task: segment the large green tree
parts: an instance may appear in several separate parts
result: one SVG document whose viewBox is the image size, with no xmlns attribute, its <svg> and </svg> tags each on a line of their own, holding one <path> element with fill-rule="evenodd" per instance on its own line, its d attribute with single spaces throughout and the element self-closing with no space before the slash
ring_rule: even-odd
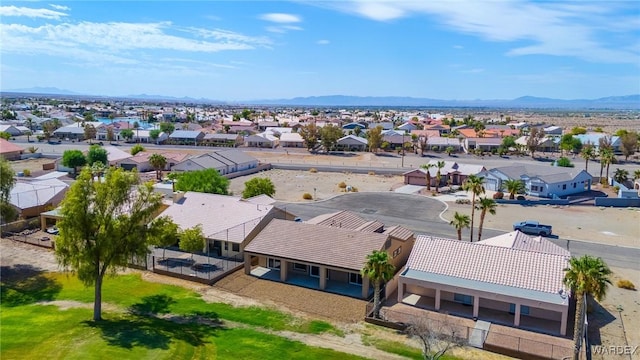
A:
<svg viewBox="0 0 640 360">
<path fill-rule="evenodd" d="M 573 297 L 576 301 L 576 306 L 574 328 L 574 359 L 578 360 L 581 340 L 584 313 L 586 308 L 585 299 L 592 297 L 599 301 L 605 298 L 610 280 L 611 271 L 605 262 L 600 258 L 596 258 L 588 255 L 585 255 L 579 258 L 572 257 L 569 262 L 569 267 L 564 269 L 565 273 L 564 282 L 571 290 Z"/>
<path fill-rule="evenodd" d="M 16 211 L 10 204 L 10 193 L 16 182 L 14 171 L 7 160 L 0 156 L 0 221 L 1 223 L 12 221 L 16 215 Z"/>
<path fill-rule="evenodd" d="M 313 149 L 316 145 L 320 136 L 319 128 L 313 122 L 308 124 L 301 127 L 298 131 L 304 142 L 308 150 Z"/>
<path fill-rule="evenodd" d="M 190 171 L 177 174 L 177 180 L 175 186 L 176 190 L 181 191 L 190 191 L 226 195 L 228 194 L 229 180 L 226 178 L 220 175 L 218 171 L 214 169 L 204 169 L 206 170 Z"/>
<path fill-rule="evenodd" d="M 94 286 L 94 308 L 93 317 L 95 321 L 101 320 L 102 288 L 105 275 L 112 274 L 125 267 L 132 258 L 147 256 L 151 235 L 158 232 L 157 228 L 165 222 L 153 219 L 162 206 L 162 195 L 154 191 L 150 183 L 141 184 L 137 172 L 128 172 L 118 168 L 107 169 L 104 180 L 94 181 L 93 174 L 89 168 L 85 168 L 68 191 L 61 205 L 61 218 L 57 225 L 60 231 L 55 248 L 57 260 L 62 266 L 76 273 L 79 279 L 87 286 Z"/>
<path fill-rule="evenodd" d="M 91 124 L 86 124 L 84 127 L 84 138 L 88 140 L 91 145 L 92 141 L 92 140 L 96 138 L 97 131 L 95 127 Z"/>
<path fill-rule="evenodd" d="M 379 312 L 381 303 L 380 298 L 380 289 L 382 283 L 390 280 L 393 276 L 395 272 L 395 267 L 390 261 L 388 253 L 384 251 L 374 250 L 371 254 L 367 255 L 365 264 L 361 271 L 361 275 L 364 277 L 368 277 L 374 286 L 374 301 L 373 316 L 377 318 L 379 317 Z"/>
<path fill-rule="evenodd" d="M 480 215 L 480 219 L 478 231 L 478 241 L 481 241 L 482 232 L 483 228 L 484 221 L 487 213 L 494 215 L 496 214 L 497 204 L 495 200 L 490 198 L 484 197 L 480 198 L 477 209 L 481 211 Z"/>
<path fill-rule="evenodd" d="M 382 143 L 382 132 L 383 128 L 381 126 L 377 126 L 374 128 L 369 130 L 367 134 L 369 150 L 371 152 L 377 152 L 380 147 L 381 147 Z"/>
<path fill-rule="evenodd" d="M 190 252 L 193 260 L 194 252 L 203 251 L 205 246 L 205 237 L 203 234 L 202 226 L 200 224 L 191 228 L 183 230 L 179 234 L 179 248 L 184 251 Z"/>
<path fill-rule="evenodd" d="M 321 142 L 327 152 L 328 152 L 334 149 L 339 139 L 344 136 L 342 129 L 338 126 L 334 126 L 333 124 L 328 124 L 320 129 L 320 136 Z"/>
<path fill-rule="evenodd" d="M 454 219 L 450 221 L 450 225 L 454 226 L 457 232 L 458 240 L 462 240 L 462 229 L 467 228 L 469 228 L 470 224 L 470 219 L 469 215 L 463 214 L 460 213 L 456 211 L 454 214 Z"/>
<path fill-rule="evenodd" d="M 167 122 L 163 122 L 159 124 L 159 127 L 162 132 L 168 135 L 170 135 L 175 130 L 175 126 L 173 123 Z"/>
<path fill-rule="evenodd" d="M 134 134 L 133 130 L 129 129 L 124 129 L 120 130 L 120 136 L 127 140 L 125 141 L 129 141 L 133 138 Z"/>
<path fill-rule="evenodd" d="M 485 189 L 483 184 L 484 180 L 484 177 L 473 175 L 469 175 L 462 186 L 463 190 L 472 192 L 471 213 L 470 236 L 470 241 L 473 242 L 473 230 L 476 199 L 477 196 L 485 193 Z"/>
<path fill-rule="evenodd" d="M 267 178 L 261 178 L 257 177 L 249 180 L 245 182 L 245 188 L 242 194 L 242 198 L 248 198 L 260 195 L 264 195 L 273 196 L 276 191 L 275 187 L 271 179 Z"/>
<path fill-rule="evenodd" d="M 75 175 L 78 168 L 83 166 L 87 164 L 87 160 L 84 154 L 79 150 L 65 150 L 62 159 L 62 163 L 65 167 L 72 168 Z"/>
<path fill-rule="evenodd" d="M 87 155 L 87 162 L 89 166 L 90 166 L 97 162 L 100 162 L 105 165 L 108 165 L 108 154 L 106 150 L 98 145 L 92 145 L 89 149 Z"/>
<path fill-rule="evenodd" d="M 639 137 L 637 133 L 633 132 L 628 132 L 623 134 L 620 137 L 621 144 L 620 148 L 622 153 L 625 157 L 625 161 L 627 161 L 629 157 L 635 153 L 638 147 Z"/>
<path fill-rule="evenodd" d="M 540 128 L 532 127 L 529 131 L 529 135 L 528 135 L 526 144 L 527 148 L 530 153 L 532 158 L 534 158 L 534 154 L 538 149 L 543 138 L 544 138 L 545 134 L 544 130 Z"/>
</svg>

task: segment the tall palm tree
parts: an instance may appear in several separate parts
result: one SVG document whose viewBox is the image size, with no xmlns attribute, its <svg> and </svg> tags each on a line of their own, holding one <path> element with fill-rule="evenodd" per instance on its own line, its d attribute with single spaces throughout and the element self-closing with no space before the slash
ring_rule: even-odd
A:
<svg viewBox="0 0 640 360">
<path fill-rule="evenodd" d="M 157 153 L 153 153 L 149 158 L 149 164 L 154 168 L 156 172 L 156 176 L 157 180 L 161 180 L 162 178 L 162 171 L 165 167 L 167 163 L 167 159 L 162 155 Z"/>
<path fill-rule="evenodd" d="M 427 190 L 430 191 L 431 189 L 431 180 L 430 169 L 435 167 L 435 164 L 433 164 L 427 163 L 429 164 L 425 164 L 421 165 L 421 168 L 425 170 L 426 170 L 426 180 Z"/>
<path fill-rule="evenodd" d="M 438 161 L 436 165 L 437 169 L 436 178 L 436 192 L 439 192 L 439 188 L 441 180 L 441 169 L 445 166 L 445 162 L 443 161 Z"/>
<path fill-rule="evenodd" d="M 478 233 L 478 241 L 482 240 L 481 239 L 482 232 L 484 220 L 487 212 L 492 215 L 496 215 L 497 204 L 495 200 L 487 197 L 482 197 L 484 198 L 480 198 L 478 208 L 481 212 L 480 215 L 480 219 Z"/>
<path fill-rule="evenodd" d="M 465 181 L 463 185 L 463 190 L 472 192 L 472 202 L 470 232 L 470 241 L 473 242 L 473 228 L 474 220 L 475 206 L 476 196 L 480 194 L 485 194 L 485 189 L 483 185 L 484 177 L 479 176 L 475 175 L 470 175 Z"/>
<path fill-rule="evenodd" d="M 592 297 L 599 301 L 605 297 L 608 285 L 611 284 L 609 278 L 611 271 L 606 264 L 601 258 L 597 258 L 587 255 L 578 258 L 572 257 L 569 262 L 569 267 L 564 269 L 565 275 L 563 281 L 571 290 L 576 303 L 574 330 L 574 360 L 578 360 L 579 356 L 580 339 L 582 334 L 583 316 L 586 305 L 584 301 L 587 297 Z"/>
<path fill-rule="evenodd" d="M 460 213 L 456 211 L 454 214 L 454 218 L 449 224 L 455 227 L 458 236 L 458 240 L 462 240 L 462 229 L 465 228 L 469 228 L 470 224 L 470 219 L 469 215 L 463 214 Z"/>
<path fill-rule="evenodd" d="M 374 286 L 374 305 L 373 314 L 377 319 L 379 316 L 380 300 L 380 287 L 382 283 L 388 281 L 393 277 L 395 270 L 395 266 L 389 262 L 389 258 L 388 253 L 384 251 L 374 250 L 371 254 L 367 255 L 365 264 L 361 271 L 361 275 L 368 277 Z"/>
<path fill-rule="evenodd" d="M 524 183 L 520 180 L 516 179 L 508 179 L 503 183 L 503 187 L 509 192 L 509 199 L 512 199 L 511 200 L 515 199 L 515 195 L 524 192 L 525 188 L 525 187 Z"/>
<path fill-rule="evenodd" d="M 608 180 L 609 168 L 610 164 L 614 161 L 615 157 L 612 150 L 609 148 L 603 148 L 599 150 L 600 160 L 600 181 L 601 183 L 605 183 L 603 177 L 603 171 L 606 167 L 606 177 Z"/>
<path fill-rule="evenodd" d="M 609 177 L 609 173 L 610 165 L 617 162 L 616 161 L 616 160 L 614 152 L 612 150 L 608 150 L 605 154 L 606 170 L 606 176 L 607 180 Z"/>
<path fill-rule="evenodd" d="M 593 159 L 595 156 L 595 151 L 594 146 L 590 143 L 587 142 L 583 147 L 580 153 L 580 154 L 585 160 L 585 171 L 588 171 L 588 165 L 589 161 Z"/>
</svg>

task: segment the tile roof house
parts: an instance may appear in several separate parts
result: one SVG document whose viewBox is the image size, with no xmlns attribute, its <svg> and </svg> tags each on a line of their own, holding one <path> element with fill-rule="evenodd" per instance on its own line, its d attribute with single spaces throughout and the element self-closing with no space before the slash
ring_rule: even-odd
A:
<svg viewBox="0 0 640 360">
<path fill-rule="evenodd" d="M 375 220 L 366 220 L 351 212 L 343 211 L 335 213 L 322 215 L 305 222 L 296 222 L 273 219 L 245 248 L 245 273 L 264 278 L 360 298 L 368 298 L 372 293 L 368 279 L 361 276 L 360 272 L 366 260 L 366 256 L 375 250 L 386 251 L 398 271 L 405 263 L 411 250 L 415 236 L 411 231 L 399 226 L 395 226 L 385 229 L 383 224 Z"/>
<path fill-rule="evenodd" d="M 509 233 L 498 239 L 488 239 L 482 242 L 472 243 L 423 235 L 418 236 L 408 261 L 398 280 L 398 301 L 438 311 L 515 326 L 539 330 L 539 324 L 544 324 L 544 330 L 561 335 L 566 335 L 569 306 L 569 291 L 563 283 L 564 271 L 570 258 L 567 252 L 544 239 L 536 239 L 520 233 Z"/>
<path fill-rule="evenodd" d="M 530 195 L 534 196 L 552 198 L 562 197 L 590 190 L 593 179 L 589 173 L 582 169 L 563 167 L 536 165 L 527 163 L 519 164 L 517 163 L 512 165 L 490 169 L 477 174 L 484 177 L 484 185 L 486 190 L 497 191 L 503 188 L 504 181 L 511 179 L 515 179 L 523 181 L 525 185 L 525 192 Z"/>
<path fill-rule="evenodd" d="M 259 161 L 255 158 L 238 149 L 222 149 L 186 159 L 170 167 L 172 171 L 185 171 L 202 170 L 210 168 L 216 169 L 220 174 L 225 175 L 258 167 Z"/>
<path fill-rule="evenodd" d="M 131 157 L 117 161 L 117 165 L 127 170 L 131 170 L 135 168 L 140 172 L 145 172 L 154 170 L 152 166 L 150 165 L 149 160 L 152 155 L 156 153 L 163 155 L 167 161 L 164 171 L 171 169 L 171 167 L 186 159 L 189 155 L 185 153 L 169 152 L 142 151 Z"/>
<path fill-rule="evenodd" d="M 69 185 L 62 181 L 57 179 L 45 179 L 47 180 L 18 181 L 11 190 L 9 202 L 18 212 L 21 217 L 26 218 L 38 216 L 47 209 L 58 206 L 63 199 L 69 187 Z"/>
<path fill-rule="evenodd" d="M 299 133 L 296 133 L 293 132 L 289 133 L 282 133 L 280 136 L 279 142 L 281 147 L 290 147 L 301 148 L 305 147 L 304 139 L 303 139 Z"/>
<path fill-rule="evenodd" d="M 441 179 L 439 186 L 443 186 L 451 182 L 452 185 L 461 185 L 469 175 L 475 175 L 486 170 L 482 165 L 458 163 L 453 161 L 444 161 L 444 167 L 440 169 Z M 403 174 L 404 178 L 404 183 L 414 185 L 426 186 L 426 174 L 427 170 L 420 168 L 408 171 Z M 431 186 L 435 186 L 437 179 L 436 177 L 438 170 L 437 166 L 438 160 L 431 160 L 427 163 L 435 166 L 429 169 L 429 171 L 431 178 Z"/>
<path fill-rule="evenodd" d="M 0 138 L 0 156 L 7 160 L 18 160 L 21 158 L 21 154 L 23 154 L 25 150 L 21 147 L 3 138 Z"/>
<path fill-rule="evenodd" d="M 203 131 L 197 130 L 176 130 L 169 135 L 168 141 L 175 144 L 192 144 L 196 145 L 203 139 L 205 135 Z"/>
<path fill-rule="evenodd" d="M 292 218 L 291 214 L 288 214 L 271 204 L 263 204 L 264 199 L 244 200 L 240 197 L 194 192 L 188 192 L 174 196 L 174 204 L 172 204 L 158 216 L 169 216 L 181 229 L 185 229 L 200 225 L 207 240 L 205 251 L 213 256 L 236 257 L 241 257 L 245 246 L 274 218 Z"/>
<path fill-rule="evenodd" d="M 341 138 L 336 141 L 336 147 L 341 150 L 352 151 L 364 151 L 368 148 L 368 143 L 367 139 L 354 135 L 350 134 Z"/>
</svg>

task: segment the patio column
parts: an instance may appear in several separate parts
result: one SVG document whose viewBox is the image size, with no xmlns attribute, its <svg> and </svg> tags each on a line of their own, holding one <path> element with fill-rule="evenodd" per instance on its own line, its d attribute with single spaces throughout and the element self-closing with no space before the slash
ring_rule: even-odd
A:
<svg viewBox="0 0 640 360">
<path fill-rule="evenodd" d="M 326 278 L 327 278 L 326 274 L 327 270 L 326 267 L 322 266 L 319 266 L 319 276 L 320 274 L 319 281 L 319 288 L 320 290 L 324 290 L 326 287 Z"/>
<path fill-rule="evenodd" d="M 404 295 L 404 291 L 405 285 L 403 281 L 401 276 L 398 281 L 397 300 L 398 303 L 402 303 Z"/>
<path fill-rule="evenodd" d="M 46 218 L 44 216 L 40 216 L 41 222 L 41 230 L 44 231 L 46 230 Z"/>
<path fill-rule="evenodd" d="M 478 318 L 479 308 L 479 299 L 480 299 L 478 295 L 474 295 L 473 314 L 473 318 L 476 319 Z"/>
<path fill-rule="evenodd" d="M 251 255 L 247 253 L 245 253 L 244 256 L 244 271 L 246 275 L 249 275 L 251 271 Z"/>
<path fill-rule="evenodd" d="M 560 334 L 564 336 L 566 335 L 567 322 L 568 314 L 568 307 L 564 307 L 562 311 L 561 312 L 561 319 Z"/>
<path fill-rule="evenodd" d="M 369 279 L 367 276 L 363 276 L 362 290 L 361 297 L 366 299 L 368 297 L 369 289 Z"/>
<path fill-rule="evenodd" d="M 516 303 L 515 306 L 514 325 L 514 326 L 519 327 L 520 323 L 521 311 L 521 305 L 518 303 Z"/>
<path fill-rule="evenodd" d="M 280 279 L 282 282 L 286 282 L 287 281 L 287 277 L 288 263 L 286 260 L 280 260 L 280 265 L 281 263 L 280 270 Z"/>
<path fill-rule="evenodd" d="M 441 302 L 441 290 L 437 288 L 436 290 L 435 288 L 435 308 L 438 312 L 440 310 Z"/>
</svg>

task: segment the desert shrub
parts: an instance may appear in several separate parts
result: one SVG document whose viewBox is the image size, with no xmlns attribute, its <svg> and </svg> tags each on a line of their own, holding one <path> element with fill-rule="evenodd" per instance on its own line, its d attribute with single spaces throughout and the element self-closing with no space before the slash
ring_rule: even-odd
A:
<svg viewBox="0 0 640 360">
<path fill-rule="evenodd" d="M 613 190 L 617 193 L 620 189 L 621 188 L 617 185 L 615 185 L 614 187 L 613 185 Z"/>
<path fill-rule="evenodd" d="M 33 154 L 34 152 L 35 154 L 38 150 L 38 148 L 33 146 L 30 147 L 26 150 Z"/>
<path fill-rule="evenodd" d="M 24 176 L 27 177 L 31 176 L 31 171 L 28 169 L 24 169 L 23 172 Z"/>
<path fill-rule="evenodd" d="M 374 171 L 370 171 L 369 170 L 368 175 L 375 175 L 375 172 Z"/>
<path fill-rule="evenodd" d="M 355 187 L 351 187 L 351 190 L 349 191 L 354 192 L 358 192 L 358 189 Z"/>
<path fill-rule="evenodd" d="M 631 290 L 635 290 L 635 286 L 631 281 L 622 279 L 617 281 L 616 284 L 617 287 L 620 288 Z"/>
<path fill-rule="evenodd" d="M 308 170 L 312 173 L 317 173 L 318 172 L 316 168 L 311 168 Z"/>
<path fill-rule="evenodd" d="M 556 166 L 561 167 L 575 167 L 567 157 L 560 157 L 556 162 Z"/>
<path fill-rule="evenodd" d="M 145 151 L 145 149 L 142 145 L 138 144 L 137 144 L 133 146 L 130 151 L 131 155 L 136 155 L 137 153 Z"/>
<path fill-rule="evenodd" d="M 338 185 L 339 188 L 344 189 L 348 186 L 347 185 L 344 181 L 342 183 L 341 181 Z"/>
<path fill-rule="evenodd" d="M 500 191 L 501 192 L 497 192 L 493 195 L 493 199 L 503 199 L 504 197 L 504 193 Z"/>
<path fill-rule="evenodd" d="M 309 193 L 305 193 L 302 195 L 303 199 L 308 200 L 312 200 L 313 198 L 313 196 Z"/>
<path fill-rule="evenodd" d="M 458 204 L 469 204 L 472 202 L 468 199 L 456 199 L 455 203 Z"/>
</svg>

